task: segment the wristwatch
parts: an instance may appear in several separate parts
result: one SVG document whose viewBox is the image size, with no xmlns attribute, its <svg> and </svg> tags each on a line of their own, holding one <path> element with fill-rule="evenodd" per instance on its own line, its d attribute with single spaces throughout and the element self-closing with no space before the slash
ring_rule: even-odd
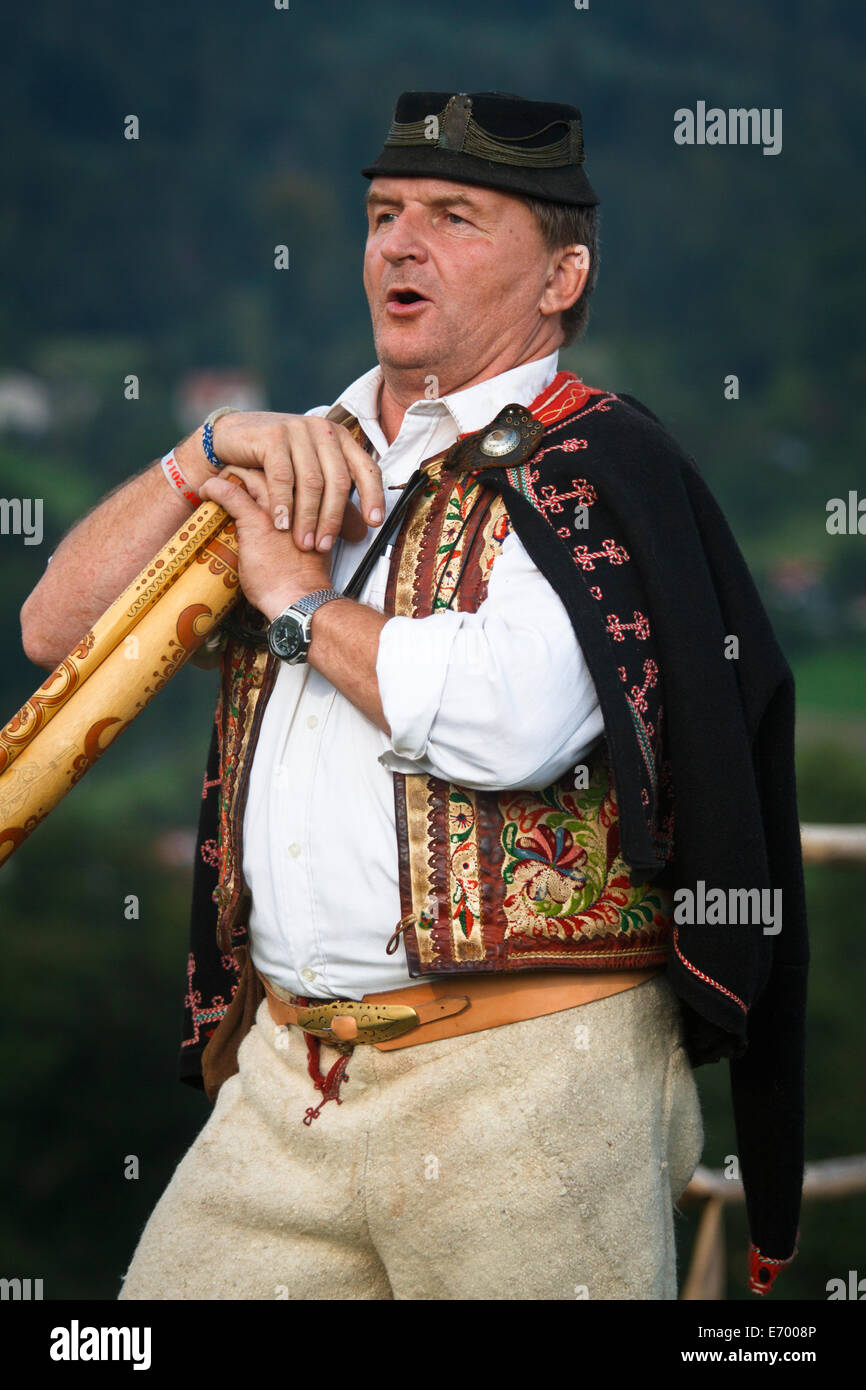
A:
<svg viewBox="0 0 866 1390">
<path fill-rule="evenodd" d="M 344 597 L 340 592 L 324 587 L 298 599 L 272 621 L 268 630 L 268 645 L 271 652 L 289 664 L 300 664 L 306 662 L 308 650 L 311 644 L 311 621 L 313 613 L 326 602 Z"/>
</svg>

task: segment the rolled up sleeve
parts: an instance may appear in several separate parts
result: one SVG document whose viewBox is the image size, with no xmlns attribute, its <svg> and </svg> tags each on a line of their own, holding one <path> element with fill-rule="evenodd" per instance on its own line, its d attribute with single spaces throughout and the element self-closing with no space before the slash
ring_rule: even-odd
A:
<svg viewBox="0 0 866 1390">
<path fill-rule="evenodd" d="M 547 786 L 586 755 L 604 730 L 596 691 L 564 603 L 530 559 L 515 532 L 510 533 L 492 570 L 486 599 L 475 613 L 445 610 L 424 618 L 394 617 L 382 627 L 376 666 L 381 700 L 392 735 L 378 761 L 393 771 L 431 774 L 459 784 L 480 789 Z"/>
</svg>

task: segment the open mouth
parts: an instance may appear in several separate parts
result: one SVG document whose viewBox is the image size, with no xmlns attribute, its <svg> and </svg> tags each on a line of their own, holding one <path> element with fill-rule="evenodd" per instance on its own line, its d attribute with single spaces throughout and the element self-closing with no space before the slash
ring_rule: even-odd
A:
<svg viewBox="0 0 866 1390">
<path fill-rule="evenodd" d="M 392 289 L 387 296 L 387 304 L 392 305 L 398 304 L 405 306 L 420 303 L 424 303 L 428 302 L 424 296 L 411 289 Z"/>
</svg>

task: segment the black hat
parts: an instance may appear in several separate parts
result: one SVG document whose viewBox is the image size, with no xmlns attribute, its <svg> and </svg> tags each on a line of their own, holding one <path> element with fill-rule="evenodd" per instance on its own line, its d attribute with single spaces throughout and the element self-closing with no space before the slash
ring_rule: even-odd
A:
<svg viewBox="0 0 866 1390">
<path fill-rule="evenodd" d="M 595 205 L 600 202 L 582 168 L 585 160 L 580 110 L 570 105 L 529 100 L 503 93 L 404 92 L 399 98 L 383 151 L 376 162 L 361 171 L 364 176 L 424 176 L 487 186 L 508 192 L 574 205 Z"/>
</svg>

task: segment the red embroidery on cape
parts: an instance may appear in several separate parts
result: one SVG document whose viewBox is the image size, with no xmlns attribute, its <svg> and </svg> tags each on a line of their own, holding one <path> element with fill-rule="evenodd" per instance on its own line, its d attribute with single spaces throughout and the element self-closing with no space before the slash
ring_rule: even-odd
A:
<svg viewBox="0 0 866 1390">
<path fill-rule="evenodd" d="M 215 995 L 207 1006 L 203 1006 L 201 991 L 194 988 L 195 960 L 194 953 L 188 955 L 187 975 L 188 987 L 184 1000 L 184 1007 L 190 1010 L 192 1018 L 193 1034 L 182 1041 L 182 1047 L 189 1047 L 198 1043 L 203 1032 L 205 1037 L 209 1037 L 227 1012 L 229 1005 L 223 995 Z M 233 969 L 237 975 L 238 967 L 233 957 L 223 955 L 220 959 L 225 970 Z M 237 988 L 236 984 L 232 987 L 231 998 L 234 998 Z M 215 1025 L 209 1029 L 202 1026 L 207 1024 Z"/>
<path fill-rule="evenodd" d="M 679 947 L 677 925 L 673 926 L 673 943 L 676 954 L 682 963 L 691 973 L 723 994 L 739 1006 L 744 1013 L 748 1013 L 748 1006 L 738 996 L 691 963 L 683 954 Z"/>
</svg>

